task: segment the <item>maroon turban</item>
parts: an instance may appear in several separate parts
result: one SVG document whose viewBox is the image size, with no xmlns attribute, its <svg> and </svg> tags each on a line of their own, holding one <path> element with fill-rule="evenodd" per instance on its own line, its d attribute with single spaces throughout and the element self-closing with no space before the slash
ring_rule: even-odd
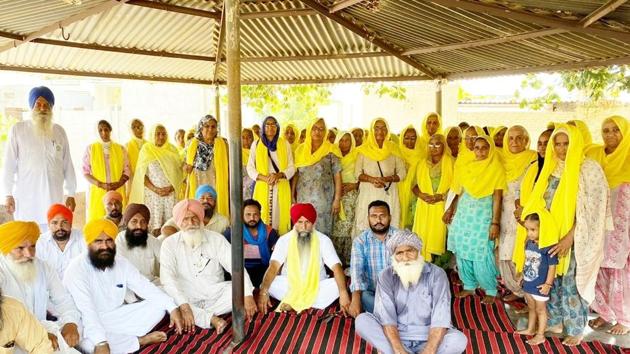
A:
<svg viewBox="0 0 630 354">
<path fill-rule="evenodd" d="M 316 223 L 315 222 L 317 218 L 317 213 L 313 205 L 309 203 L 298 203 L 293 205 L 290 212 L 291 214 L 291 219 L 293 224 L 297 223 L 298 219 L 303 216 L 312 223 Z"/>
<path fill-rule="evenodd" d="M 147 206 L 143 204 L 132 203 L 127 206 L 123 215 L 123 222 L 126 226 L 130 220 L 137 214 L 141 214 L 144 218 L 148 225 L 150 218 L 150 211 Z"/>
</svg>

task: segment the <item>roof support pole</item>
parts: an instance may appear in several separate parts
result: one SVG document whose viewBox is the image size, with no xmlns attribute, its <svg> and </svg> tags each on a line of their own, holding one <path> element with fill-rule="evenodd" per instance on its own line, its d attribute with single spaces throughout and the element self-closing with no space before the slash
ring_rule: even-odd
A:
<svg viewBox="0 0 630 354">
<path fill-rule="evenodd" d="M 230 177 L 230 201 L 231 227 L 232 289 L 233 299 L 232 312 L 233 318 L 232 325 L 233 335 L 232 344 L 236 345 L 244 340 L 244 321 L 245 317 L 244 304 L 244 266 L 241 210 L 242 206 L 242 181 L 241 168 L 242 164 L 241 149 L 241 81 L 240 54 L 240 29 L 239 6 L 240 0 L 225 0 L 224 4 L 226 41 L 227 78 L 228 114 L 227 121 L 229 149 Z"/>
<path fill-rule="evenodd" d="M 435 108 L 435 112 L 442 116 L 443 112 L 443 87 L 444 83 L 443 80 L 437 80 L 436 82 L 435 103 L 436 104 Z"/>
<path fill-rule="evenodd" d="M 216 85 L 215 88 L 215 116 L 218 122 L 219 121 L 220 122 L 221 121 L 220 102 L 220 89 L 219 85 Z"/>
</svg>

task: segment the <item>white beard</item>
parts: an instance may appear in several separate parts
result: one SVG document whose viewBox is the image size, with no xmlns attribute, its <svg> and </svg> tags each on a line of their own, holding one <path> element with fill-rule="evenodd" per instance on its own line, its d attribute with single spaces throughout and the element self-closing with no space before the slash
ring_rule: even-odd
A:
<svg viewBox="0 0 630 354">
<path fill-rule="evenodd" d="M 408 262 L 397 262 L 392 255 L 392 265 L 395 272 L 399 277 L 404 288 L 407 289 L 412 285 L 415 285 L 419 282 L 421 275 L 425 262 L 423 258 L 419 255 L 417 260 Z"/>
<path fill-rule="evenodd" d="M 187 246 L 193 249 L 197 248 L 201 243 L 203 238 L 204 233 L 202 232 L 204 231 L 199 228 L 195 229 L 190 229 L 186 231 L 182 231 L 182 234 L 184 242 Z"/>
<path fill-rule="evenodd" d="M 10 254 L 6 258 L 7 262 L 6 262 L 10 272 L 15 276 L 18 281 L 23 282 L 29 284 L 33 283 L 36 278 L 37 272 L 37 268 L 34 259 L 27 262 L 17 263 Z"/>
<path fill-rule="evenodd" d="M 31 113 L 32 120 L 34 124 L 34 130 L 37 135 L 41 137 L 46 137 L 51 138 L 53 133 L 52 113 L 51 111 L 47 112 L 33 111 Z"/>
</svg>

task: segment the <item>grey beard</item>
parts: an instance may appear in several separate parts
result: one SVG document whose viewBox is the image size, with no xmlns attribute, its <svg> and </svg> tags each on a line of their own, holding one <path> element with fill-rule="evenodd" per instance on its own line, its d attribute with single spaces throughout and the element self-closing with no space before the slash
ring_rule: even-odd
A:
<svg viewBox="0 0 630 354">
<path fill-rule="evenodd" d="M 308 268 L 308 265 L 310 261 L 311 245 L 311 239 L 312 233 L 308 232 L 299 232 L 298 235 L 297 243 L 300 263 L 302 274 L 305 275 Z"/>
<path fill-rule="evenodd" d="M 51 138 L 53 133 L 52 126 L 53 126 L 52 119 L 52 112 L 42 112 L 32 111 L 31 116 L 34 125 L 34 129 L 36 134 L 41 137 L 46 137 Z"/>
</svg>

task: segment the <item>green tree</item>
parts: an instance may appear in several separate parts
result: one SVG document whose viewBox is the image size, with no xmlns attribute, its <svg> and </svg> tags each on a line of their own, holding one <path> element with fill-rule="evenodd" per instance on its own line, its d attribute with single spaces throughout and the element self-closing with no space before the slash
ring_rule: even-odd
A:
<svg viewBox="0 0 630 354">
<path fill-rule="evenodd" d="M 362 89 L 363 93 L 367 96 L 371 95 L 375 95 L 380 98 L 384 97 L 388 97 L 397 100 L 406 100 L 407 96 L 407 91 L 405 87 L 400 85 L 393 84 L 387 83 L 366 83 L 362 85 Z"/>
</svg>

